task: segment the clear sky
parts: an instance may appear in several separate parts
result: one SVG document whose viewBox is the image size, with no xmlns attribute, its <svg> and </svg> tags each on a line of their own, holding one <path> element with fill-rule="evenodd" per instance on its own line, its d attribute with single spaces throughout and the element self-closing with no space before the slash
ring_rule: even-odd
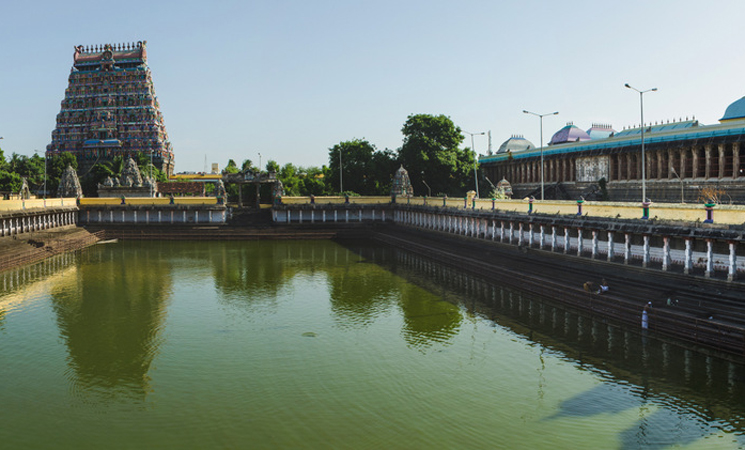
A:
<svg viewBox="0 0 745 450">
<path fill-rule="evenodd" d="M 43 152 L 50 140 L 72 63 L 73 46 L 148 40 L 148 61 L 179 171 L 200 171 L 214 161 L 222 168 L 230 157 L 236 161 L 266 159 L 303 166 L 328 164 L 328 148 L 341 141 L 364 137 L 380 149 L 398 149 L 402 143 L 401 127 L 410 113 L 445 114 L 466 132 L 491 131 L 493 150 L 514 133 L 540 144 L 538 118 L 521 113 L 523 109 L 544 113 L 559 110 L 560 116 L 544 118 L 544 142 L 568 121 L 586 130 L 595 122 L 612 124 L 616 130 L 639 123 L 639 95 L 623 87 L 626 82 L 640 89 L 657 87 L 660 91 L 644 95 L 645 119 L 652 122 L 694 116 L 705 124 L 716 123 L 730 103 L 745 95 L 745 57 L 740 49 L 745 39 L 745 1 L 624 1 L 538 0 L 443 1 L 439 0 L 191 1 L 123 0 L 118 2 L 34 0 L 0 2 L 0 142 L 5 154 Z M 476 151 L 486 153 L 487 137 L 475 136 Z"/>
</svg>

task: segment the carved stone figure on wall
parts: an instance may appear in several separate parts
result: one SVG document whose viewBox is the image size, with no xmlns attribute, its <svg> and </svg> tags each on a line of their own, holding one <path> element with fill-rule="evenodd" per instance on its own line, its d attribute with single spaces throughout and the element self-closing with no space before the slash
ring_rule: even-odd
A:
<svg viewBox="0 0 745 450">
<path fill-rule="evenodd" d="M 82 197 L 82 189 L 76 171 L 69 165 L 68 165 L 62 175 L 58 188 L 58 196 L 64 198 L 72 198 L 70 197 L 78 198 Z"/>
<path fill-rule="evenodd" d="M 216 198 L 217 197 L 225 197 L 226 193 L 225 187 L 223 181 L 219 179 L 214 190 Z"/>
<path fill-rule="evenodd" d="M 129 157 L 127 160 L 121 174 L 120 179 L 121 184 L 127 186 L 132 186 L 137 187 L 142 186 L 142 179 L 141 174 L 137 165 L 133 158 Z M 127 183 L 126 185 L 124 181 L 128 179 Z"/>
<path fill-rule="evenodd" d="M 30 191 L 28 185 L 26 177 L 22 177 L 22 185 L 19 192 L 19 197 L 22 199 L 29 199 L 30 197 Z"/>
</svg>

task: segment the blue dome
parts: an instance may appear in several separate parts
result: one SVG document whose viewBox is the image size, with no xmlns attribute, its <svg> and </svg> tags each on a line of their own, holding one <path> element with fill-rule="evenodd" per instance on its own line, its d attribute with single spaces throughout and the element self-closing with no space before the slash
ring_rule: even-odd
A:
<svg viewBox="0 0 745 450">
<path fill-rule="evenodd" d="M 719 120 L 721 122 L 730 120 L 741 119 L 745 118 L 745 97 L 742 98 L 734 102 L 728 106 L 723 117 Z"/>
</svg>

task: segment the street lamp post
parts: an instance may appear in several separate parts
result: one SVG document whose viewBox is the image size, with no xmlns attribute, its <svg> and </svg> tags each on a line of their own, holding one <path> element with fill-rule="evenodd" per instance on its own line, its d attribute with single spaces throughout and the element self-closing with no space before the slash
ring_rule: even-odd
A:
<svg viewBox="0 0 745 450">
<path fill-rule="evenodd" d="M 259 158 L 259 162 L 258 167 L 259 173 L 261 173 L 261 159 L 262 157 L 261 153 L 258 153 Z"/>
<path fill-rule="evenodd" d="M 657 88 L 653 88 L 641 91 L 633 87 L 626 83 L 624 86 L 635 91 L 639 93 L 640 97 L 641 133 L 642 172 L 642 201 L 643 203 L 647 201 L 646 192 L 646 172 L 645 165 L 646 167 L 645 144 L 644 136 L 645 130 L 644 120 L 643 99 L 643 94 L 649 92 L 657 91 Z"/>
<path fill-rule="evenodd" d="M 151 197 L 155 197 L 155 182 L 154 175 L 153 154 L 153 149 L 151 149 L 150 152 L 150 175 L 151 193 Z"/>
<path fill-rule="evenodd" d="M 472 133 L 465 131 L 463 131 L 471 136 L 472 146 L 472 150 L 474 153 L 474 176 L 475 186 L 476 198 L 480 198 L 479 191 L 477 174 L 477 170 L 478 158 L 474 143 L 474 135 L 485 135 L 485 132 Z"/>
<path fill-rule="evenodd" d="M 422 181 L 425 186 L 427 187 L 428 191 L 428 197 L 431 197 L 431 190 L 430 186 L 429 186 L 424 178 L 424 171 L 421 172 L 422 177 Z"/>
<path fill-rule="evenodd" d="M 535 113 L 527 110 L 523 110 L 523 114 L 524 113 L 532 115 L 539 117 L 540 127 L 540 155 L 541 177 L 541 200 L 544 200 L 544 156 L 542 122 L 544 116 L 553 115 L 557 115 L 560 113 L 558 111 L 542 114 Z"/>
<path fill-rule="evenodd" d="M 45 155 L 44 160 L 45 158 L 44 173 L 44 192 L 43 196 L 44 200 L 46 199 L 47 187 L 47 154 L 45 150 Z"/>
<path fill-rule="evenodd" d="M 342 149 L 340 145 L 339 150 L 339 162 L 340 182 L 340 194 L 343 195 L 343 182 L 342 163 Z"/>
</svg>

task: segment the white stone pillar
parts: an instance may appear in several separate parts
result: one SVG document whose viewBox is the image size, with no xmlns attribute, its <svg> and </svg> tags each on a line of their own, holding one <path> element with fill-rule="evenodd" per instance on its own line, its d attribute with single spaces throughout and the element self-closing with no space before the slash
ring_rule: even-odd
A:
<svg viewBox="0 0 745 450">
<path fill-rule="evenodd" d="M 614 254 L 614 243 L 613 239 L 614 235 L 612 231 L 608 231 L 607 234 L 607 240 L 608 238 L 607 247 L 607 261 L 612 261 L 615 255 Z"/>
<path fill-rule="evenodd" d="M 348 223 L 349 221 L 349 210 L 345 210 L 345 222 Z"/>
<path fill-rule="evenodd" d="M 527 245 L 529 248 L 532 247 L 534 239 L 534 224 L 529 222 L 528 227 L 528 245 Z"/>
<path fill-rule="evenodd" d="M 642 266 L 646 268 L 649 264 L 650 260 L 650 252 L 649 239 L 649 235 L 643 235 L 643 247 L 642 254 L 643 252 L 642 262 Z"/>
<path fill-rule="evenodd" d="M 362 209 L 358 210 L 358 221 L 361 222 L 362 222 L 362 210 L 360 210 Z"/>
<path fill-rule="evenodd" d="M 149 216 L 150 210 L 146 210 L 146 224 L 149 224 L 150 222 Z"/>
<path fill-rule="evenodd" d="M 592 232 L 592 259 L 596 259 L 598 252 L 598 244 L 599 246 L 598 239 L 598 231 L 593 229 Z"/>
<path fill-rule="evenodd" d="M 496 221 L 494 220 L 491 221 L 492 225 L 492 233 L 491 240 L 494 241 L 496 240 Z"/>
<path fill-rule="evenodd" d="M 303 212 L 302 210 L 298 210 L 298 220 L 301 225 L 303 222 Z"/>
<path fill-rule="evenodd" d="M 582 227 L 577 229 L 578 233 L 577 242 L 578 242 L 577 247 L 577 256 L 581 256 L 582 255 L 583 247 L 583 231 Z"/>
<path fill-rule="evenodd" d="M 630 260 L 631 252 L 631 235 L 627 233 L 625 234 L 624 249 L 624 264 L 629 264 Z"/>
<path fill-rule="evenodd" d="M 564 243 L 563 248 L 563 253 L 568 255 L 570 244 L 569 228 L 564 226 L 564 234 L 563 239 Z"/>
<path fill-rule="evenodd" d="M 199 212 L 197 209 L 195 212 L 195 224 L 198 224 L 199 222 Z"/>
<path fill-rule="evenodd" d="M 670 250 L 670 236 L 663 236 L 663 246 L 662 269 L 664 271 L 668 271 L 671 263 Z"/>
<path fill-rule="evenodd" d="M 709 278 L 714 274 L 714 270 L 713 247 L 713 241 L 707 238 L 706 243 L 707 247 L 706 252 L 706 262 L 705 277 Z"/>
<path fill-rule="evenodd" d="M 500 221 L 500 242 L 504 242 L 505 232 L 505 225 L 504 221 Z"/>
<path fill-rule="evenodd" d="M 334 221 L 335 223 L 338 222 L 338 210 L 335 209 L 334 212 Z"/>
<path fill-rule="evenodd" d="M 545 227 L 542 223 L 539 229 L 539 249 L 544 249 L 545 243 Z"/>
<path fill-rule="evenodd" d="M 137 224 L 138 222 L 138 217 L 137 212 L 135 209 L 133 212 L 134 223 Z"/>
<path fill-rule="evenodd" d="M 524 225 L 521 221 L 519 224 L 518 231 L 518 246 L 522 246 L 523 244 L 523 240 L 524 230 L 523 232 Z"/>
<path fill-rule="evenodd" d="M 737 241 L 729 241 L 729 264 L 728 277 L 728 281 L 732 281 L 736 278 L 737 264 L 737 258 L 736 251 Z"/>
<path fill-rule="evenodd" d="M 509 231 L 508 242 L 510 244 L 512 244 L 513 240 L 514 232 L 514 222 L 510 221 Z"/>
<path fill-rule="evenodd" d="M 556 226 L 552 226 L 551 229 L 552 229 L 551 242 L 551 251 L 553 252 L 556 250 L 557 242 Z"/>
</svg>

